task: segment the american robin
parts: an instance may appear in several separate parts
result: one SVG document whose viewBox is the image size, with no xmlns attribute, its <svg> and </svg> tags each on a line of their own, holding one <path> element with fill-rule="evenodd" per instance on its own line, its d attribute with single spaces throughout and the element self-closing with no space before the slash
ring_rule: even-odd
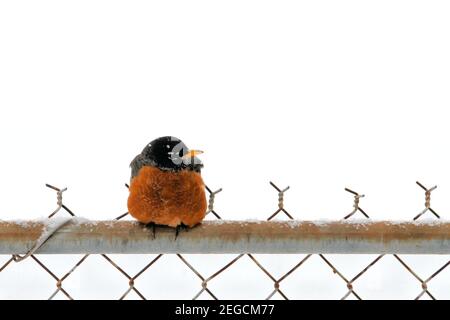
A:
<svg viewBox="0 0 450 320">
<path fill-rule="evenodd" d="M 128 206 L 129 213 L 140 222 L 153 227 L 153 233 L 155 225 L 163 225 L 176 228 L 176 237 L 180 228 L 192 227 L 198 224 L 204 219 L 207 206 L 204 183 L 201 176 L 202 163 L 196 156 L 203 152 L 198 150 L 190 150 L 180 139 L 170 136 L 164 136 L 150 142 L 133 160 L 130 165 L 131 169 L 131 177 L 129 189 Z"/>
</svg>

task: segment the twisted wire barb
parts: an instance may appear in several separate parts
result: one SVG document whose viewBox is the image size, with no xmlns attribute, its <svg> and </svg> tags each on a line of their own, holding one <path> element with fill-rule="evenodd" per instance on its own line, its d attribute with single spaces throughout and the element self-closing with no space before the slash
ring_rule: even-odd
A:
<svg viewBox="0 0 450 320">
<path fill-rule="evenodd" d="M 422 184 L 418 181 L 416 181 L 416 184 L 420 186 L 425 192 L 425 209 L 415 216 L 413 220 L 416 220 L 428 211 L 432 212 L 436 218 L 437 217 L 439 220 L 440 216 L 431 208 L 430 204 L 431 200 L 431 192 L 437 188 L 437 185 L 436 185 L 431 188 L 427 188 Z"/>
<path fill-rule="evenodd" d="M 289 186 L 283 189 L 281 189 L 277 186 L 271 181 L 270 180 L 270 185 L 278 191 L 278 209 L 266 220 L 270 221 L 272 219 L 281 212 L 284 212 L 287 217 L 292 220 L 294 219 L 286 209 L 285 211 L 284 204 L 284 195 L 286 191 L 290 189 L 290 187 Z"/>
<path fill-rule="evenodd" d="M 343 218 L 345 220 L 349 218 L 354 215 L 357 211 L 361 212 L 366 218 L 370 218 L 362 208 L 360 208 L 359 203 L 361 198 L 365 197 L 365 195 L 363 194 L 359 194 L 356 192 L 348 188 L 345 188 L 345 192 L 346 191 L 354 195 L 354 199 L 353 210 L 347 215 Z"/>
<path fill-rule="evenodd" d="M 56 187 L 49 184 L 46 184 L 45 186 L 56 191 L 57 193 L 57 208 L 47 217 L 49 218 L 53 217 L 56 213 L 58 213 L 63 206 L 63 192 L 67 191 L 67 187 L 62 189 L 60 189 Z"/>
<path fill-rule="evenodd" d="M 215 196 L 222 191 L 222 188 L 219 189 L 213 192 L 211 190 L 206 184 L 205 187 L 209 194 L 209 198 L 207 212 L 206 210 L 205 216 L 209 214 L 209 213 L 213 213 L 213 214 L 216 218 L 221 219 L 221 218 L 214 210 L 214 206 Z"/>
</svg>

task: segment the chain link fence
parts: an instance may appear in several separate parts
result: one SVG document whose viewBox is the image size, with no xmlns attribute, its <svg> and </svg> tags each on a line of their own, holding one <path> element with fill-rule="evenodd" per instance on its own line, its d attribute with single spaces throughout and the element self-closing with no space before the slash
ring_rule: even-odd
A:
<svg viewBox="0 0 450 320">
<path fill-rule="evenodd" d="M 40 242 L 25 255 L 0 256 L 0 299 L 20 299 L 24 298 L 43 299 L 163 299 L 171 298 L 178 299 L 303 299 L 313 298 L 346 299 L 381 298 L 450 299 L 450 276 L 444 275 L 450 262 L 446 256 L 435 256 L 439 265 L 429 272 L 433 255 L 406 257 L 396 254 L 364 255 L 361 263 L 361 255 L 352 255 L 351 249 L 344 255 L 328 255 L 314 252 L 304 255 L 280 255 L 275 252 L 267 255 L 259 254 L 215 255 L 172 254 L 140 255 L 129 254 L 121 255 L 100 254 L 70 255 L 55 255 L 35 254 L 46 239 Z M 284 198 L 290 187 L 282 188 L 271 182 L 270 184 L 278 194 L 278 206 L 266 221 L 282 218 L 294 221 L 294 216 L 284 207 Z M 344 220 L 355 218 L 371 219 L 360 203 L 364 195 L 347 188 L 345 190 L 353 196 L 353 208 L 350 213 L 343 216 Z M 412 219 L 416 220 L 428 215 L 440 220 L 440 216 L 431 206 L 431 193 L 436 187 L 428 188 L 417 181 L 418 186 L 425 191 L 425 208 Z M 63 201 L 63 193 L 68 190 L 46 185 L 57 193 L 57 207 L 48 218 L 64 215 L 77 216 Z M 223 189 L 213 190 L 206 186 L 209 196 L 208 219 L 223 219 L 214 207 L 214 199 Z M 383 267 L 374 275 L 372 271 L 386 260 L 390 260 L 389 268 Z M 438 295 L 432 293 L 430 287 L 439 281 Z M 123 213 L 114 220 L 129 219 L 128 213 Z M 379 292 L 375 297 L 369 293 L 372 288 Z M 397 267 L 395 272 L 388 271 L 395 263 Z M 424 274 L 423 265 L 427 267 L 428 274 Z M 324 282 L 334 282 L 330 288 Z M 392 290 L 398 284 L 398 290 Z"/>
</svg>

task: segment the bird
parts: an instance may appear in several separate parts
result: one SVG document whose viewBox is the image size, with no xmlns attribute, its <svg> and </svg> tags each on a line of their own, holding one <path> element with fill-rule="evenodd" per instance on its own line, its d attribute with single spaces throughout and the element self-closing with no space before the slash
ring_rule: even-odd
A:
<svg viewBox="0 0 450 320">
<path fill-rule="evenodd" d="M 173 136 L 164 136 L 156 139 L 147 144 L 142 151 L 130 162 L 131 174 L 129 188 L 129 194 L 127 204 L 130 215 L 140 222 L 153 228 L 153 237 L 155 237 L 155 226 L 157 225 L 175 228 L 175 239 L 178 235 L 179 230 L 191 228 L 199 224 L 205 218 L 207 206 L 205 187 L 201 174 L 203 164 L 197 156 L 204 151 L 189 149 L 183 141 Z"/>
</svg>

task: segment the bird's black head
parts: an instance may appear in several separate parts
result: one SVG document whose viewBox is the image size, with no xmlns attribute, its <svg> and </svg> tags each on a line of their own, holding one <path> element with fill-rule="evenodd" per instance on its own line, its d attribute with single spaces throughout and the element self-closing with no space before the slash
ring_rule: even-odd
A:
<svg viewBox="0 0 450 320">
<path fill-rule="evenodd" d="M 133 161 L 130 165 L 132 169 L 132 177 L 136 175 L 138 171 L 142 166 L 147 165 L 153 166 L 166 171 L 170 171 L 191 170 L 199 172 L 203 166 L 202 162 L 194 155 L 201 153 L 199 150 L 189 150 L 182 140 L 172 136 L 164 136 L 151 141 Z"/>
</svg>

